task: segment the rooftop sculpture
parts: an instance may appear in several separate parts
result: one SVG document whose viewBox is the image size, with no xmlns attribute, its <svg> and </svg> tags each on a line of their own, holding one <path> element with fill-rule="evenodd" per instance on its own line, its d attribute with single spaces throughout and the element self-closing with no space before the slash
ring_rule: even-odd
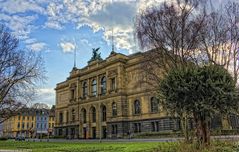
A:
<svg viewBox="0 0 239 152">
<path fill-rule="evenodd" d="M 87 62 L 89 63 L 96 60 L 102 60 L 101 55 L 101 53 L 98 53 L 98 52 L 100 48 L 93 48 L 92 50 L 92 54 L 93 52 L 91 59 Z"/>
</svg>

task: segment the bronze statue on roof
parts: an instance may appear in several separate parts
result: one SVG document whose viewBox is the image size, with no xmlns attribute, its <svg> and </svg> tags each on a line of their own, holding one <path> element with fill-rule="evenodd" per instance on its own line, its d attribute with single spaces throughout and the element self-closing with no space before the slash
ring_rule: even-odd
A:
<svg viewBox="0 0 239 152">
<path fill-rule="evenodd" d="M 101 55 L 101 53 L 98 53 L 98 52 L 100 48 L 101 47 L 97 48 L 93 48 L 92 50 L 92 54 L 93 52 L 91 59 L 87 62 L 89 63 L 96 60 L 102 60 Z"/>
</svg>

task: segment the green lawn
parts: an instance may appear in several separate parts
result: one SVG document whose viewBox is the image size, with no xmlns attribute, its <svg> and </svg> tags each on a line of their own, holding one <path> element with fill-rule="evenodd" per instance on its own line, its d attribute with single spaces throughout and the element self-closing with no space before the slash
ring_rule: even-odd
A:
<svg viewBox="0 0 239 152">
<path fill-rule="evenodd" d="M 81 142 L 63 142 L 65 143 L 60 142 L 56 143 L 48 142 L 31 142 L 23 141 L 25 142 L 5 141 L 0 141 L 0 149 L 13 149 L 11 150 L 18 149 L 29 149 L 33 151 L 34 152 L 202 152 L 200 151 L 209 152 L 232 152 L 237 151 L 239 150 L 235 143 L 221 142 L 214 142 L 212 147 L 208 149 L 200 150 L 193 150 L 196 148 L 192 145 L 185 144 L 181 143 L 173 142 L 168 143 L 164 142 L 165 143 L 159 142 L 122 142 L 118 143 L 112 142 L 105 143 L 105 142 L 101 143 L 95 142 L 89 142 L 85 143 Z"/>
</svg>

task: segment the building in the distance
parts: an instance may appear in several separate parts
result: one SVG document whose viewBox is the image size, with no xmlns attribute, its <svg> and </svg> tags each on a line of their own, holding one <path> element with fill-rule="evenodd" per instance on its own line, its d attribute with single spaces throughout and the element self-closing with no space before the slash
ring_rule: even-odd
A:
<svg viewBox="0 0 239 152">
<path fill-rule="evenodd" d="M 49 121 L 49 114 L 51 110 L 49 109 L 45 109 L 43 108 L 41 109 L 34 107 L 30 108 L 24 108 L 19 111 L 17 115 L 11 117 L 3 122 L 3 136 L 11 138 L 19 137 L 19 136 L 23 137 L 27 137 L 32 138 L 39 137 L 39 138 L 44 135 L 48 135 L 49 131 L 48 125 Z M 51 123 L 55 123 L 53 122 L 51 121 Z"/>
<path fill-rule="evenodd" d="M 48 126 L 49 114 L 49 110 L 47 109 L 37 109 L 36 112 L 36 135 L 38 138 L 42 138 L 43 134 L 44 136 L 48 135 Z"/>
<path fill-rule="evenodd" d="M 49 136 L 54 136 L 54 132 L 55 122 L 55 106 L 53 106 L 49 112 L 48 125 L 48 130 Z"/>
<path fill-rule="evenodd" d="M 8 119 L 4 121 L 3 126 L 3 135 L 6 137 L 15 138 L 13 137 L 21 136 L 28 137 L 32 136 L 34 132 L 33 132 L 35 125 L 35 120 L 34 109 L 27 108 L 23 108 L 17 115 L 13 116 Z"/>
</svg>

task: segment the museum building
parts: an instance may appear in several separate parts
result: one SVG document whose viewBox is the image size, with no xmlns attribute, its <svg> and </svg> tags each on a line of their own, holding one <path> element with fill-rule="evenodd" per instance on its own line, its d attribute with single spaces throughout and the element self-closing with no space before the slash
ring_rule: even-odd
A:
<svg viewBox="0 0 239 152">
<path fill-rule="evenodd" d="M 180 130 L 180 120 L 169 117 L 156 97 L 155 91 L 148 85 L 144 83 L 140 83 L 143 78 L 144 80 L 140 66 L 143 58 L 142 53 L 136 53 L 128 56 L 123 54 L 112 51 L 110 55 L 105 60 L 101 59 L 98 49 L 94 49 L 92 57 L 85 68 L 79 69 L 74 66 L 68 78 L 64 82 L 58 83 L 55 89 L 56 91 L 56 116 L 55 135 L 67 138 L 79 138 L 83 139 L 106 138 L 124 138 L 130 136 L 135 136 L 146 133 L 159 132 L 167 132 Z"/>
</svg>

